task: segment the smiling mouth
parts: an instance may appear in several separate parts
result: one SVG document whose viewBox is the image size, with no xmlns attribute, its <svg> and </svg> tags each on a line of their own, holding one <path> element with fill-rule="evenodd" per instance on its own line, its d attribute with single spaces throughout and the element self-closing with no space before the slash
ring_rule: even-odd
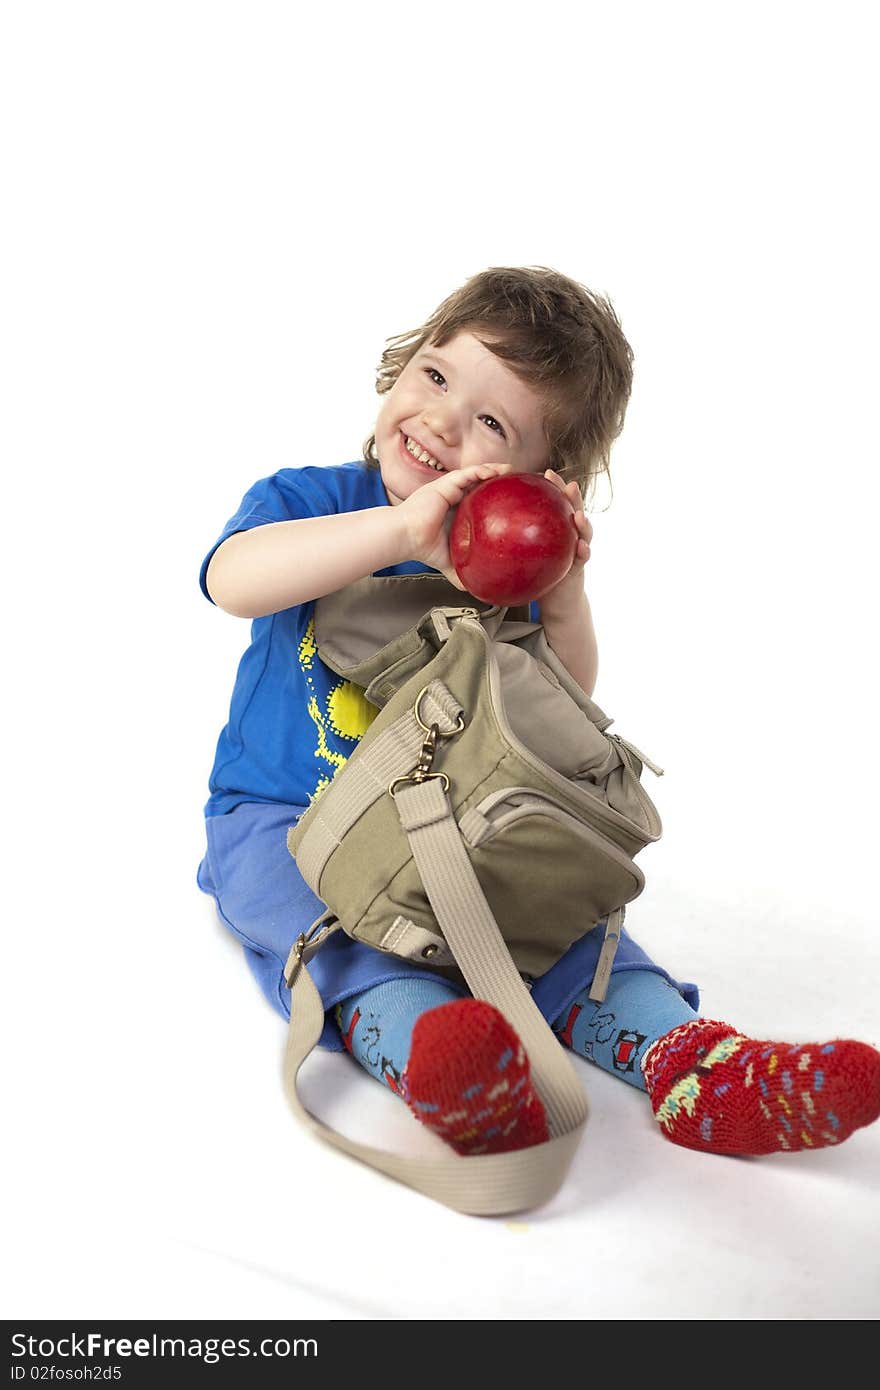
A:
<svg viewBox="0 0 880 1390">
<path fill-rule="evenodd" d="M 408 447 L 409 442 L 422 453 L 426 453 L 429 451 L 423 449 L 413 440 L 403 432 L 401 432 L 401 447 L 409 459 L 418 466 L 432 472 L 439 473 L 443 473 L 447 470 L 435 460 L 433 463 L 428 463 L 417 457 Z"/>
</svg>

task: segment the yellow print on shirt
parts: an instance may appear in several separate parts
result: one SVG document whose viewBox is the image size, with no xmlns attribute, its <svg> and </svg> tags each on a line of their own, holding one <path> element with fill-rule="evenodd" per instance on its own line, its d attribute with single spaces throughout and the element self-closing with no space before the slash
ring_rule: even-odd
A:
<svg viewBox="0 0 880 1390">
<path fill-rule="evenodd" d="M 316 691 L 312 673 L 317 655 L 314 631 L 314 619 L 311 619 L 298 648 L 298 659 L 309 692 L 308 711 L 316 729 L 317 739 L 314 757 L 324 762 L 332 771 L 321 774 L 310 797 L 310 803 L 315 801 L 350 756 L 333 749 L 328 742 L 328 734 L 357 742 L 367 730 L 379 712 L 378 708 L 366 700 L 361 688 L 341 678 L 328 692 L 323 710 Z"/>
</svg>

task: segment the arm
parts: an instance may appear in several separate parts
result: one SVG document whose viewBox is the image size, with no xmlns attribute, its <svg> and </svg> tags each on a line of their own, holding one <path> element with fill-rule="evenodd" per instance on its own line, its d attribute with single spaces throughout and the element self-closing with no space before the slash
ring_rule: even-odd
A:
<svg viewBox="0 0 880 1390">
<path fill-rule="evenodd" d="M 480 465 L 447 473 L 424 485 L 399 504 L 325 516 L 266 523 L 231 535 L 214 551 L 204 581 L 216 605 L 237 617 L 258 618 L 323 596 L 381 569 L 412 559 L 441 570 L 458 588 L 463 588 L 452 569 L 447 542 L 448 515 L 470 487 L 499 472 L 509 471 L 509 465 Z"/>
<path fill-rule="evenodd" d="M 590 605 L 585 592 L 581 589 L 580 598 L 573 601 L 567 611 L 556 616 L 546 614 L 542 605 L 541 612 L 546 637 L 549 645 L 572 677 L 588 696 L 592 696 L 596 683 L 598 668 L 598 652 Z"/>
<path fill-rule="evenodd" d="M 236 617 L 258 618 L 333 592 L 358 578 L 409 558 L 405 523 L 398 516 L 400 507 L 379 507 L 334 515 L 268 523 L 229 536 L 214 553 L 204 579 L 214 603 Z"/>
<path fill-rule="evenodd" d="M 569 571 L 559 583 L 539 600 L 540 616 L 548 643 L 570 675 L 588 696 L 592 696 L 596 682 L 598 667 L 598 652 L 590 605 L 584 589 L 584 568 L 589 559 L 592 527 L 583 510 L 577 483 L 564 484 L 560 476 L 548 469 L 545 474 L 569 499 L 575 509 L 574 522 L 579 538 L 573 563 Z"/>
</svg>

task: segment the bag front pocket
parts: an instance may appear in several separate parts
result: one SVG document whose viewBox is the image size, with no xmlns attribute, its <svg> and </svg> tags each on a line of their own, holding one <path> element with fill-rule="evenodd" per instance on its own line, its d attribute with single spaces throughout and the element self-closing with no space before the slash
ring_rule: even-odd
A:
<svg viewBox="0 0 880 1390">
<path fill-rule="evenodd" d="M 644 876 L 628 855 L 592 825 L 579 819 L 547 795 L 526 787 L 513 787 L 494 792 L 464 814 L 458 825 L 483 890 L 518 968 L 538 977 L 553 965 L 565 951 L 612 911 L 638 897 L 644 886 Z"/>
</svg>

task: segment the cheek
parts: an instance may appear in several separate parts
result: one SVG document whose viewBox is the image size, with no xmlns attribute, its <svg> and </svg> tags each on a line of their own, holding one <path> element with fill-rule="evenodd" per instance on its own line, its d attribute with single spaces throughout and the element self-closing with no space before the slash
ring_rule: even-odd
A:
<svg viewBox="0 0 880 1390">
<path fill-rule="evenodd" d="M 390 397 L 385 398 L 377 419 L 377 432 L 388 434 L 393 433 L 396 427 L 397 407 L 397 401 Z"/>
<path fill-rule="evenodd" d="M 516 471 L 525 473 L 542 474 L 551 467 L 549 454 L 544 455 L 539 451 L 532 451 L 528 452 L 520 452 L 515 463 Z"/>
<path fill-rule="evenodd" d="M 408 413 L 408 400 L 410 395 L 405 388 L 401 389 L 401 384 L 397 383 L 385 397 L 380 412 L 380 418 L 385 426 L 395 426 L 397 421 Z"/>
</svg>

